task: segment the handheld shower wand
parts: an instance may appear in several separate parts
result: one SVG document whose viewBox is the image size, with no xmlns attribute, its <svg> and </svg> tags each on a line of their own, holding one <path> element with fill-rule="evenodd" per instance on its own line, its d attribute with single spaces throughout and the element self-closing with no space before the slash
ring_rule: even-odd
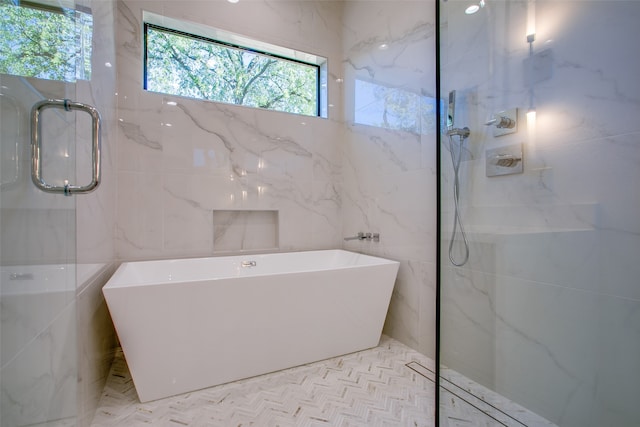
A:
<svg viewBox="0 0 640 427">
<path fill-rule="evenodd" d="M 449 146 L 454 174 L 453 190 L 454 206 L 454 214 L 453 227 L 448 249 L 449 258 L 452 264 L 459 267 L 463 265 L 468 261 L 469 255 L 469 247 L 465 230 L 464 229 L 460 213 L 459 204 L 459 168 L 461 163 L 464 140 L 470 136 L 470 130 L 468 127 L 460 128 L 454 128 L 455 91 L 449 92 L 449 101 L 448 122 L 449 128 L 446 134 L 449 139 Z M 459 228 L 463 243 L 463 253 L 462 260 L 456 260 L 453 252 L 455 239 L 458 232 Z M 455 149 L 454 136 L 457 136 L 459 142 L 456 156 Z"/>
</svg>

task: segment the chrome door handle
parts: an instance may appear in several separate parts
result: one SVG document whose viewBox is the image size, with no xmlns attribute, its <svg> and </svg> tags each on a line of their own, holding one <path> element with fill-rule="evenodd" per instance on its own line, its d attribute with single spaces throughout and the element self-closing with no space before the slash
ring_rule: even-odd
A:
<svg viewBox="0 0 640 427">
<path fill-rule="evenodd" d="M 31 114 L 31 176 L 34 184 L 43 191 L 51 193 L 59 193 L 69 196 L 73 194 L 81 194 L 88 193 L 96 189 L 100 182 L 101 176 L 101 118 L 97 109 L 89 105 L 64 99 L 47 99 L 38 102 L 32 107 Z M 47 108 L 60 108 L 66 111 L 83 111 L 89 114 L 92 119 L 92 179 L 89 184 L 80 186 L 72 185 L 67 183 L 63 186 L 57 186 L 48 184 L 43 180 L 42 167 L 42 133 L 41 129 L 42 125 L 40 115 L 41 111 Z"/>
</svg>

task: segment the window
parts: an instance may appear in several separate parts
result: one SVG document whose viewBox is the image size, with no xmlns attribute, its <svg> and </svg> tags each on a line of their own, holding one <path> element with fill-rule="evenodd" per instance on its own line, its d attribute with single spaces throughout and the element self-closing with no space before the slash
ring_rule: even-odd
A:
<svg viewBox="0 0 640 427">
<path fill-rule="evenodd" d="M 37 2 L 0 0 L 0 14 L 2 22 L 0 26 L 0 73 L 54 80 L 72 82 L 78 79 L 89 80 L 91 75 L 92 16 L 90 10 L 79 6 L 71 8 L 57 6 L 58 2 L 43 0 Z"/>
<path fill-rule="evenodd" d="M 144 29 L 145 59 L 145 71 L 144 86 L 146 90 L 168 94 L 312 116 L 322 116 L 320 88 L 321 71 L 325 59 L 254 41 L 216 29 L 212 29 L 162 17 L 164 25 L 169 21 L 176 24 L 173 29 L 153 23 L 155 15 L 146 12 Z M 307 61 L 294 58 L 305 54 Z"/>
<path fill-rule="evenodd" d="M 355 79 L 355 88 L 354 123 L 394 130 L 399 130 L 419 134 L 426 134 L 435 132 L 435 99 L 400 88 L 386 86 L 379 83 Z"/>
</svg>

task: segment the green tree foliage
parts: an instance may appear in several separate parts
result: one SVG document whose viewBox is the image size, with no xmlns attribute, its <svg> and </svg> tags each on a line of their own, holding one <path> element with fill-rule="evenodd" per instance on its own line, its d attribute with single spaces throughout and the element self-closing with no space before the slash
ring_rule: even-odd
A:
<svg viewBox="0 0 640 427">
<path fill-rule="evenodd" d="M 232 47 L 193 37 L 150 27 L 147 32 L 147 89 L 152 91 L 307 115 L 317 115 L 317 67 Z M 91 59 L 92 15 L 81 11 L 44 6 L 36 3 L 0 0 L 0 73 L 65 81 L 90 78 Z"/>
<path fill-rule="evenodd" d="M 424 96 L 402 88 L 387 86 L 377 83 L 355 79 L 355 123 L 395 130 L 400 130 L 417 134 L 426 134 L 435 132 L 435 123 L 433 119 L 435 115 L 435 98 Z"/>
<path fill-rule="evenodd" d="M 317 68 L 312 66 L 220 44 L 211 41 L 194 38 L 152 27 L 147 27 L 147 41 L 146 88 L 152 91 L 287 112 L 308 115 L 317 115 Z"/>
<path fill-rule="evenodd" d="M 35 4 L 24 2 L 19 6 L 8 0 L 0 0 L 0 73 L 66 81 L 90 78 L 90 68 L 92 25 L 92 15 L 74 10 L 39 7 Z"/>
</svg>

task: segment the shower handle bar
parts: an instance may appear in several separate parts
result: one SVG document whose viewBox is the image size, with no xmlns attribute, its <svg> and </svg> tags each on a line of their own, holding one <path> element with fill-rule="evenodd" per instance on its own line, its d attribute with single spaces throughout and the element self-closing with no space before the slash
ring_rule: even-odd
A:
<svg viewBox="0 0 640 427">
<path fill-rule="evenodd" d="M 85 104 L 64 99 L 45 99 L 34 104 L 31 111 L 31 174 L 32 180 L 36 187 L 45 192 L 52 193 L 60 193 L 70 197 L 73 194 L 86 194 L 96 189 L 100 182 L 101 176 L 101 118 L 99 112 L 95 107 Z M 44 181 L 42 171 L 42 120 L 40 116 L 41 112 L 47 108 L 59 108 L 68 111 L 82 111 L 88 113 L 92 119 L 92 179 L 89 184 L 81 186 L 70 185 L 66 180 L 64 186 L 50 185 Z"/>
</svg>

